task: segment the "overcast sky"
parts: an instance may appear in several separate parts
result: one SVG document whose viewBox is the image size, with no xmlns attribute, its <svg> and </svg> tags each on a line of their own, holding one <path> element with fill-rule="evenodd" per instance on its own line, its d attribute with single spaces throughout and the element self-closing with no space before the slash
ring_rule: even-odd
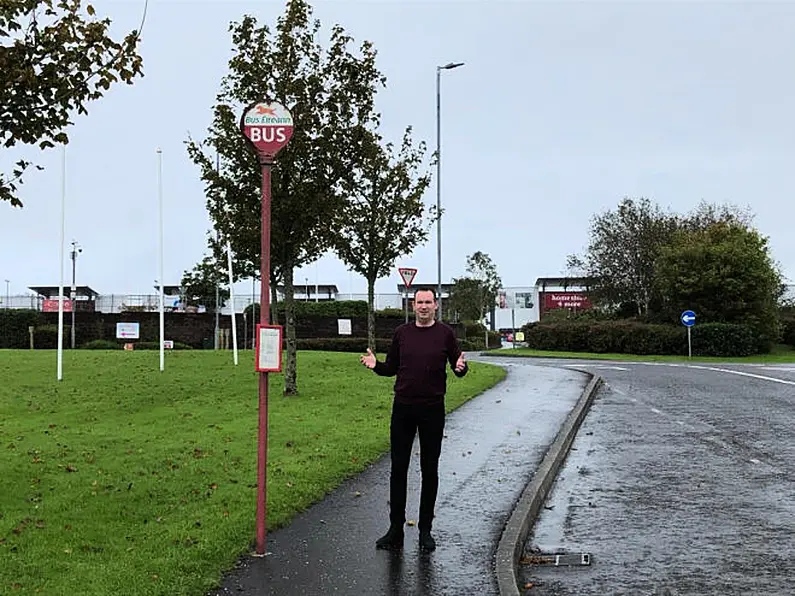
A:
<svg viewBox="0 0 795 596">
<path fill-rule="evenodd" d="M 692 210 L 700 200 L 751 207 L 758 229 L 770 239 L 773 256 L 790 279 L 795 281 L 795 69 L 795 4 L 780 2 L 555 2 L 322 0 L 314 13 L 326 25 L 339 22 L 356 40 L 372 39 L 379 52 L 378 64 L 389 80 L 379 99 L 386 136 L 396 141 L 407 124 L 434 149 L 436 141 L 435 66 L 455 60 L 466 66 L 442 74 L 442 126 L 443 282 L 464 273 L 466 256 L 480 249 L 493 257 L 505 286 L 529 286 L 539 277 L 565 274 L 566 256 L 585 249 L 591 215 L 615 207 L 623 196 L 645 196 L 681 214 Z M 229 22 L 249 13 L 272 25 L 285 6 L 281 1 L 150 0 L 141 46 L 146 76 L 131 86 L 118 86 L 75 121 L 67 151 L 66 284 L 70 282 L 69 242 L 75 238 L 84 249 L 78 260 L 77 282 L 103 293 L 151 293 L 158 274 L 157 146 L 163 149 L 166 284 L 174 284 L 204 255 L 209 221 L 197 169 L 188 159 L 184 144 L 189 134 L 202 140 L 230 53 Z M 58 285 L 61 181 L 60 148 L 35 156 L 46 170 L 29 174 L 22 188 L 23 210 L 0 204 L 0 279 L 10 279 L 11 294 L 24 293 L 29 285 Z M 331 256 L 295 273 L 296 283 L 335 283 L 342 292 L 364 292 L 366 283 Z M 117 32 L 139 27 L 144 1 L 94 0 L 99 15 L 112 17 Z M 417 283 L 436 283 L 436 231 L 427 243 L 396 265 L 418 267 Z M 379 292 L 393 293 L 400 279 L 396 272 L 376 285 Z M 19 153 L 3 150 L 0 163 L 5 173 Z M 435 182 L 425 199 L 436 204 Z"/>
</svg>

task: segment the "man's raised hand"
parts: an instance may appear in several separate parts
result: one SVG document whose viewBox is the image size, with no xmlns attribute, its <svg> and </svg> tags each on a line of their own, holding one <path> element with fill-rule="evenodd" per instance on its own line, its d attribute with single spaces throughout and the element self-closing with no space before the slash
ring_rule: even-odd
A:
<svg viewBox="0 0 795 596">
<path fill-rule="evenodd" d="M 367 354 L 360 357 L 360 362 L 365 366 L 370 369 L 374 369 L 376 364 L 376 357 L 372 352 L 370 348 L 367 349 Z"/>
</svg>

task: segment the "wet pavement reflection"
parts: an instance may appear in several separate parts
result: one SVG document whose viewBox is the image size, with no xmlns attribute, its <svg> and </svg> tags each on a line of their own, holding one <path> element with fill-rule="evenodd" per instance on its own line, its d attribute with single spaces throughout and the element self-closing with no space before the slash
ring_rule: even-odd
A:
<svg viewBox="0 0 795 596">
<path fill-rule="evenodd" d="M 603 595 L 756 595 L 783 596 L 793 594 L 795 528 L 795 485 L 795 365 L 763 366 L 708 364 L 677 365 L 577 362 L 566 366 L 600 374 L 606 381 L 582 427 L 524 552 L 539 547 L 543 552 L 592 553 L 592 564 L 588 567 L 521 566 L 521 586 L 531 586 L 523 593 L 534 596 Z"/>
<path fill-rule="evenodd" d="M 496 595 L 498 591 L 494 570 L 494 556 L 501 533 L 515 503 L 590 378 L 580 372 L 508 362 L 507 379 L 447 416 L 440 466 L 440 484 L 433 532 L 439 546 L 433 553 L 419 553 L 417 526 L 406 526 L 404 552 L 376 551 L 374 541 L 387 529 L 389 465 L 387 457 L 345 483 L 323 500 L 295 519 L 291 525 L 268 535 L 268 557 L 261 558 L 245 557 L 213 595 L 289 595 L 293 594 L 408 595 Z M 409 477 L 407 519 L 417 520 L 420 476 L 418 446 L 416 442 Z"/>
</svg>

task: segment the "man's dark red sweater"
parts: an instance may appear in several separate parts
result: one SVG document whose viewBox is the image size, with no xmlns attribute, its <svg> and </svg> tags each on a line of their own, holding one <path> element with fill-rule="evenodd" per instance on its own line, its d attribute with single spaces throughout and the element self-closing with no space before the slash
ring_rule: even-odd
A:
<svg viewBox="0 0 795 596">
<path fill-rule="evenodd" d="M 452 328 L 446 324 L 436 321 L 433 325 L 426 327 L 417 326 L 415 322 L 404 324 L 396 329 L 384 363 L 377 361 L 373 372 L 381 376 L 397 376 L 394 387 L 396 402 L 410 404 L 434 404 L 443 403 L 446 392 L 446 369 L 448 361 L 456 376 L 462 377 L 469 371 L 466 364 L 460 373 L 455 371 L 455 364 L 462 353 Z"/>
</svg>

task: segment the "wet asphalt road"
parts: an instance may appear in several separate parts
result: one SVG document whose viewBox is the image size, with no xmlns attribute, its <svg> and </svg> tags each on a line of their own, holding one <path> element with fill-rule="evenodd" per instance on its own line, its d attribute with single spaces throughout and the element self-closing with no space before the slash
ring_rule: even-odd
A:
<svg viewBox="0 0 795 596">
<path fill-rule="evenodd" d="M 520 566 L 520 586 L 533 585 L 523 593 L 533 596 L 568 595 L 722 595 L 787 596 L 795 593 L 795 483 L 795 365 L 748 366 L 711 364 L 694 366 L 549 361 L 545 364 L 586 370 L 601 375 L 605 381 L 575 441 L 525 549 L 540 548 L 542 552 L 591 553 L 592 563 L 586 567 Z"/>
<path fill-rule="evenodd" d="M 388 528 L 388 456 L 341 487 L 293 521 L 292 525 L 268 535 L 267 549 L 270 554 L 263 558 L 245 558 L 212 595 L 245 595 L 250 596 L 319 594 L 372 595 L 451 595 L 476 594 L 483 596 L 498 595 L 494 556 L 504 526 L 513 507 L 589 380 L 588 374 L 557 368 L 532 367 L 510 360 L 507 379 L 447 416 L 440 466 L 440 484 L 433 532 L 438 544 L 436 552 L 420 555 L 417 546 L 417 527 L 407 527 L 404 551 L 398 554 L 374 549 L 374 541 Z M 419 468 L 418 447 L 416 441 L 409 477 L 407 520 L 416 520 L 419 495 Z"/>
</svg>

